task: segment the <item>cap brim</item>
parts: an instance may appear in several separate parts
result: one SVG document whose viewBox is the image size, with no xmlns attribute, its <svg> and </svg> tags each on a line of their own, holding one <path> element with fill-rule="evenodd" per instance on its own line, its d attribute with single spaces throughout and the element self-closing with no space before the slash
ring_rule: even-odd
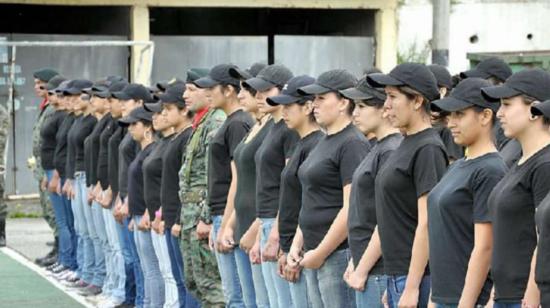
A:
<svg viewBox="0 0 550 308">
<path fill-rule="evenodd" d="M 283 94 L 275 96 L 269 97 L 266 100 L 269 105 L 273 106 L 282 105 L 286 105 L 298 102 L 303 99 L 301 98 L 303 97 L 297 97 L 289 95 Z"/>
<path fill-rule="evenodd" d="M 349 89 L 341 90 L 339 91 L 341 95 L 342 95 L 347 98 L 353 100 L 365 100 L 374 98 L 374 96 L 368 93 L 363 92 L 359 90 L 356 88 L 347 88 Z"/>
<path fill-rule="evenodd" d="M 162 104 L 160 103 L 147 103 L 145 104 L 144 105 L 144 109 L 150 112 L 157 113 L 161 112 L 162 110 Z"/>
<path fill-rule="evenodd" d="M 504 85 L 500 85 L 491 87 L 482 88 L 481 90 L 484 97 L 492 101 L 497 101 L 504 98 L 510 98 L 521 94 L 522 93 L 518 91 L 503 84 Z"/>
<path fill-rule="evenodd" d="M 104 91 L 102 92 L 93 92 L 93 96 L 94 95 L 98 97 L 103 98 L 103 99 L 108 98 L 110 97 L 110 93 L 108 91 Z"/>
<path fill-rule="evenodd" d="M 155 96 L 157 99 L 163 103 L 171 102 L 176 103 L 183 102 L 184 104 L 184 101 L 182 97 L 177 97 L 176 95 L 172 95 L 168 94 L 164 93 L 166 94 L 160 94 Z"/>
<path fill-rule="evenodd" d="M 455 98 L 453 97 L 446 97 L 444 98 L 439 100 L 433 101 L 430 105 L 432 111 L 439 112 L 443 111 L 446 112 L 454 112 L 472 107 L 475 105 Z"/>
<path fill-rule="evenodd" d="M 82 92 L 82 90 L 74 88 L 68 88 L 70 89 L 66 89 L 62 92 L 65 94 L 66 93 L 69 95 L 74 95 L 81 94 Z"/>
<path fill-rule="evenodd" d="M 264 80 L 260 78 L 255 77 L 253 78 L 248 79 L 244 82 L 245 86 L 247 86 L 259 92 L 262 92 L 270 89 L 276 86 L 276 85 L 270 82 Z"/>
<path fill-rule="evenodd" d="M 463 79 L 468 78 L 476 78 L 474 77 L 485 79 L 489 78 L 491 76 L 487 73 L 476 69 L 473 69 L 463 72 L 460 73 L 460 77 Z"/>
<path fill-rule="evenodd" d="M 132 98 L 124 92 L 120 91 L 118 92 L 114 92 L 110 95 L 114 98 L 121 100 L 129 100 Z"/>
<path fill-rule="evenodd" d="M 229 71 L 230 76 L 237 79 L 242 80 L 246 80 L 254 77 L 245 70 L 243 70 L 236 68 L 230 68 Z"/>
<path fill-rule="evenodd" d="M 543 116 L 546 118 L 550 118 L 550 101 L 544 101 L 544 102 L 536 104 L 531 107 L 531 114 L 534 116 Z"/>
<path fill-rule="evenodd" d="M 198 79 L 192 82 L 198 87 L 201 88 L 210 88 L 214 87 L 220 83 L 218 82 L 207 76 L 208 77 L 203 77 Z"/>
<path fill-rule="evenodd" d="M 335 91 L 331 89 L 317 84 L 312 84 L 300 88 L 298 89 L 298 93 L 302 95 L 317 95 L 327 93 L 333 91 Z"/>
<path fill-rule="evenodd" d="M 401 86 L 405 84 L 392 76 L 381 73 L 376 73 L 368 75 L 367 76 L 367 83 L 373 87 L 379 88 L 387 86 Z"/>
<path fill-rule="evenodd" d="M 138 118 L 130 116 L 126 116 L 126 117 L 119 119 L 118 121 L 121 126 L 127 126 L 134 123 L 138 122 L 139 120 Z"/>
</svg>

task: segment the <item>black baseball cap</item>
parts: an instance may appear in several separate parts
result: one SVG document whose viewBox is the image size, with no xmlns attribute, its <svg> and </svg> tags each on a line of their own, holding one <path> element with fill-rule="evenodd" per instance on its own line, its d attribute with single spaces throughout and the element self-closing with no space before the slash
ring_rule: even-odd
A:
<svg viewBox="0 0 550 308">
<path fill-rule="evenodd" d="M 161 81 L 156 83 L 156 87 L 161 91 L 166 91 L 167 89 L 168 88 L 176 84 L 184 84 L 186 83 L 182 80 L 176 77 L 166 81 Z"/>
<path fill-rule="evenodd" d="M 147 111 L 144 107 L 138 107 L 131 111 L 129 115 L 119 120 L 119 124 L 122 126 L 127 126 L 131 124 L 135 123 L 139 121 L 152 122 L 152 112 Z"/>
<path fill-rule="evenodd" d="M 65 91 L 71 87 L 73 80 L 64 80 L 66 81 L 62 81 L 53 91 L 54 92 L 59 96 L 63 96 Z"/>
<path fill-rule="evenodd" d="M 113 92 L 112 95 L 115 98 L 122 100 L 128 100 L 132 99 L 137 100 L 143 100 L 143 102 L 150 102 L 154 101 L 146 87 L 140 84 L 132 83 L 124 87 L 121 91 Z"/>
<path fill-rule="evenodd" d="M 502 81 L 504 81 L 512 75 L 512 71 L 508 64 L 501 59 L 496 57 L 490 57 L 478 63 L 476 67 L 470 70 L 460 73 L 460 77 L 464 79 L 467 78 L 476 77 L 486 79 L 490 77 L 495 77 Z"/>
<path fill-rule="evenodd" d="M 102 93 L 102 95 L 106 95 L 106 97 L 111 98 L 113 98 L 112 94 L 116 92 L 122 91 L 129 83 L 124 79 L 125 80 L 117 81 L 119 82 L 114 82 L 111 84 L 106 92 Z"/>
<path fill-rule="evenodd" d="M 439 87 L 443 87 L 449 90 L 453 88 L 452 76 L 446 67 L 441 65 L 435 64 L 433 64 L 428 66 L 428 67 L 434 75 L 437 81 L 437 83 Z"/>
<path fill-rule="evenodd" d="M 77 80 L 73 80 L 69 88 L 65 89 L 63 93 L 65 95 L 80 95 L 80 94 L 84 93 L 84 89 L 89 88 L 93 85 L 93 82 L 89 80 L 81 79 L 75 79 Z"/>
<path fill-rule="evenodd" d="M 147 103 L 143 105 L 144 109 L 147 111 L 154 113 L 158 113 L 162 112 L 162 104 L 161 102 L 158 102 L 154 103 Z"/>
<path fill-rule="evenodd" d="M 163 94 L 156 95 L 157 99 L 162 103 L 169 104 L 175 104 L 179 107 L 185 107 L 185 101 L 183 97 L 183 96 L 185 89 L 185 84 L 176 84 L 166 89 L 168 90 L 166 90 Z"/>
<path fill-rule="evenodd" d="M 501 85 L 483 88 L 482 91 L 486 98 L 492 101 L 497 101 L 504 98 L 509 98 L 523 94 L 534 98 L 541 102 L 550 99 L 550 74 L 547 72 L 539 68 L 527 69 L 516 73 L 511 76 Z"/>
<path fill-rule="evenodd" d="M 55 76 L 49 80 L 45 87 L 48 91 L 48 93 L 52 94 L 55 93 L 55 90 L 64 80 L 65 82 L 66 78 L 60 75 L 57 75 Z"/>
<path fill-rule="evenodd" d="M 341 69 L 335 69 L 337 70 L 332 70 L 322 73 L 317 79 L 315 83 L 301 88 L 297 91 L 303 95 L 315 95 L 322 94 L 330 92 L 338 92 L 345 89 L 352 87 L 357 84 L 357 78 L 352 74 L 345 70 Z"/>
<path fill-rule="evenodd" d="M 191 83 L 196 80 L 205 76 L 208 75 L 209 70 L 208 69 L 200 68 L 192 68 L 188 70 L 187 73 L 186 83 Z"/>
<path fill-rule="evenodd" d="M 277 64 L 267 66 L 259 72 L 256 77 L 253 77 L 243 82 L 243 86 L 251 88 L 257 91 L 262 92 L 270 89 L 274 87 L 283 87 L 293 76 L 293 74 L 286 66 Z"/>
<path fill-rule="evenodd" d="M 283 88 L 280 95 L 272 96 L 267 98 L 267 103 L 272 106 L 281 105 L 285 105 L 295 103 L 304 103 L 315 98 L 311 95 L 301 95 L 298 90 L 299 88 L 313 84 L 315 82 L 315 78 L 307 75 L 302 75 L 291 78 L 288 82 Z"/>
<path fill-rule="evenodd" d="M 437 85 L 437 81 L 433 73 L 424 64 L 414 63 L 404 63 L 398 65 L 387 74 L 377 73 L 368 75 L 367 80 L 370 85 L 374 87 L 397 86 L 407 86 L 419 92 L 431 101 L 440 98 L 440 93 Z"/>
<path fill-rule="evenodd" d="M 349 99 L 354 100 L 362 100 L 371 102 L 377 105 L 383 105 L 386 99 L 386 95 L 384 91 L 379 88 L 377 89 L 370 86 L 367 81 L 367 76 L 361 78 L 355 86 L 339 91 L 340 94 Z"/>
<path fill-rule="evenodd" d="M 481 89 L 485 87 L 492 86 L 490 82 L 481 78 L 468 78 L 459 83 L 451 92 L 449 96 L 435 101 L 431 103 L 431 107 L 432 111 L 439 112 L 443 111 L 446 112 L 453 112 L 466 109 L 471 107 L 476 106 L 486 109 L 492 109 L 495 113 L 498 108 L 498 104 L 493 103 L 486 99 L 481 93 Z"/>
<path fill-rule="evenodd" d="M 97 81 L 90 87 L 83 89 L 83 93 L 90 94 L 88 95 L 100 96 L 102 94 L 100 93 L 105 92 L 108 90 L 110 83 L 108 80 L 104 79 Z M 100 95 L 97 95 L 97 94 L 101 94 Z"/>
<path fill-rule="evenodd" d="M 43 68 L 38 70 L 33 73 L 33 77 L 40 80 L 44 82 L 49 82 L 50 80 L 51 79 L 59 74 L 57 71 L 51 68 Z"/>
<path fill-rule="evenodd" d="M 244 70 L 237 67 L 238 68 L 231 68 L 229 72 L 231 76 L 240 80 L 246 80 L 257 76 L 259 72 L 267 66 L 266 64 L 258 62 L 256 62 L 249 68 Z"/>
<path fill-rule="evenodd" d="M 231 64 L 221 64 L 213 67 L 210 71 L 207 76 L 198 79 L 192 82 L 198 87 L 201 88 L 212 88 L 218 85 L 231 85 L 235 87 L 240 87 L 240 80 L 234 77 L 229 73 L 230 69 L 236 69 L 238 66 Z"/>
<path fill-rule="evenodd" d="M 535 116 L 543 116 L 548 119 L 550 119 L 550 100 L 547 100 L 540 103 L 536 104 L 531 107 L 531 114 Z"/>
</svg>

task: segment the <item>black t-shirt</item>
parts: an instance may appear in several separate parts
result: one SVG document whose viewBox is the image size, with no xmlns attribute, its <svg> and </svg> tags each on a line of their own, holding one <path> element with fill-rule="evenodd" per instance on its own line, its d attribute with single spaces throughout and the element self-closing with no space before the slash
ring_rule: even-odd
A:
<svg viewBox="0 0 550 308">
<path fill-rule="evenodd" d="M 126 135 L 126 129 L 119 126 L 115 119 L 115 124 L 116 128 L 113 134 L 109 139 L 108 144 L 108 176 L 113 196 L 117 195 L 119 191 L 119 146 L 124 135 Z"/>
<path fill-rule="evenodd" d="M 41 165 L 44 170 L 51 170 L 55 168 L 54 156 L 56 148 L 57 140 L 56 136 L 66 116 L 66 112 L 61 110 L 57 110 L 50 116 L 45 120 L 41 128 L 40 135 L 41 140 L 40 145 L 40 151 Z"/>
<path fill-rule="evenodd" d="M 456 160 L 460 159 L 464 157 L 464 148 L 461 146 L 456 144 L 452 135 L 451 130 L 444 126 L 433 127 L 439 134 L 442 141 L 445 146 L 446 151 L 449 159 L 452 160 Z"/>
<path fill-rule="evenodd" d="M 281 248 L 285 253 L 289 251 L 297 229 L 298 223 L 298 219 L 302 205 L 301 199 L 302 197 L 302 188 L 298 176 L 298 171 L 301 165 L 307 158 L 312 149 L 316 146 L 318 142 L 324 133 L 320 131 L 314 131 L 298 141 L 291 157 L 281 174 L 280 202 L 279 203 L 279 219 L 278 223 L 280 243 Z"/>
<path fill-rule="evenodd" d="M 257 151 L 255 156 L 256 170 L 256 216 L 259 218 L 275 218 L 278 212 L 280 188 L 281 173 L 286 164 L 286 160 L 291 156 L 295 145 L 299 138 L 298 134 L 288 128 L 283 120 L 274 124 L 265 137 L 269 142 L 263 142 Z"/>
<path fill-rule="evenodd" d="M 266 136 L 274 124 L 274 121 L 268 121 L 252 139 L 246 142 L 246 136 L 237 147 L 234 153 L 234 159 L 237 171 L 237 188 L 235 198 L 235 207 L 236 221 L 234 234 L 234 238 L 237 244 L 243 235 L 249 228 L 256 218 L 256 165 L 254 157 L 262 143 L 266 140 Z"/>
<path fill-rule="evenodd" d="M 399 145 L 403 139 L 402 134 L 392 134 L 384 138 L 375 144 L 371 150 L 354 172 L 352 180 L 348 221 L 348 242 L 354 265 L 358 265 L 368 245 L 377 224 L 376 217 L 376 210 L 374 184 L 378 172 L 389 156 Z M 383 274 L 383 262 L 381 257 L 369 273 L 376 275 Z"/>
<path fill-rule="evenodd" d="M 114 133 L 118 126 L 115 121 L 110 114 L 109 114 L 104 117 L 108 117 L 107 122 L 103 130 L 100 135 L 99 142 L 99 149 L 96 174 L 97 180 L 100 184 L 102 189 L 105 190 L 109 187 L 110 182 L 109 181 L 109 140 L 113 133 Z"/>
<path fill-rule="evenodd" d="M 433 129 L 429 128 L 415 134 L 406 136 L 398 148 L 388 157 L 387 161 L 378 172 L 375 182 L 376 213 L 384 263 L 384 270 L 387 275 L 407 275 L 410 263 L 414 238 L 418 221 L 418 199 L 432 190 L 446 171 L 448 161 L 444 146 L 437 132 Z"/>
<path fill-rule="evenodd" d="M 432 286 L 432 300 L 439 304 L 458 304 L 463 290 L 471 253 L 475 244 L 474 224 L 492 222 L 487 204 L 487 199 L 493 188 L 502 178 L 508 169 L 498 153 L 490 153 L 483 156 L 469 160 L 462 159 L 453 163 L 441 180 L 431 191 L 428 198 L 428 213 L 430 261 L 430 267 Z M 485 305 L 489 298 L 492 285 L 492 280 L 488 277 L 477 301 L 477 305 Z"/>
<path fill-rule="evenodd" d="M 68 135 L 69 131 L 73 124 L 75 120 L 75 116 L 72 114 L 67 114 L 57 132 L 56 137 L 56 147 L 54 157 L 54 166 L 58 173 L 61 178 L 66 178 L 66 173 L 68 146 Z"/>
<path fill-rule="evenodd" d="M 520 159 L 522 155 L 522 151 L 521 144 L 517 140 L 513 139 L 508 139 L 503 143 L 499 149 L 500 154 L 508 167 L 509 168 L 516 164 L 519 159 Z"/>
<path fill-rule="evenodd" d="M 178 173 L 183 163 L 183 158 L 188 140 L 194 130 L 190 127 L 175 136 L 171 136 L 162 159 L 163 164 L 161 186 L 161 196 L 162 216 L 165 223 L 165 227 L 169 229 L 180 219 L 181 203 L 179 196 L 179 175 Z"/>
<path fill-rule="evenodd" d="M 75 120 L 68 134 L 69 152 L 67 160 L 67 165 L 66 169 L 68 178 L 72 178 L 75 172 L 85 171 L 84 144 L 85 139 L 92 131 L 97 122 L 96 118 L 91 115 L 81 116 Z"/>
<path fill-rule="evenodd" d="M 120 143 L 119 148 L 119 159 L 118 163 L 119 181 L 119 191 L 121 198 L 125 198 L 128 192 L 127 188 L 128 182 L 128 167 L 129 165 L 140 151 L 140 147 L 138 143 L 134 140 L 128 131 Z"/>
<path fill-rule="evenodd" d="M 493 241 L 492 274 L 495 287 L 495 299 L 504 302 L 516 302 L 522 300 L 527 284 L 530 271 L 530 265 L 534 250 L 537 244 L 537 238 L 535 224 L 535 210 L 550 190 L 550 146 L 546 146 L 520 165 L 516 163 L 495 187 L 489 197 L 488 202 L 493 221 Z"/>
<path fill-rule="evenodd" d="M 92 131 L 89 136 L 85 139 L 84 144 L 84 148 L 85 166 L 87 186 L 95 186 L 97 183 L 97 167 L 99 152 L 100 135 L 110 121 L 110 117 L 104 116 L 98 121 L 97 121 Z"/>
<path fill-rule="evenodd" d="M 128 169 L 127 179 L 129 214 L 132 215 L 144 215 L 146 208 L 145 198 L 144 195 L 144 185 L 143 164 L 144 160 L 148 157 L 155 147 L 157 143 L 151 143 L 136 155 L 135 159 L 129 164 Z"/>
<path fill-rule="evenodd" d="M 237 110 L 228 116 L 211 141 L 209 149 L 208 170 L 208 198 L 212 216 L 223 215 L 227 201 L 227 196 L 232 178 L 231 169 L 231 162 L 233 159 L 234 151 L 236 147 L 254 124 L 252 117 L 247 113 L 241 110 Z"/>
<path fill-rule="evenodd" d="M 317 145 L 310 153 L 308 157 L 302 164 L 298 172 L 299 179 L 302 184 L 302 206 L 299 218 L 299 223 L 304 239 L 304 247 L 306 251 L 316 248 L 325 236 L 338 213 L 343 208 L 343 187 L 351 183 L 354 171 L 368 153 L 371 147 L 369 142 L 361 132 L 350 123 L 346 128 L 335 134 L 323 136 L 319 141 Z M 344 240 L 337 249 L 343 249 L 348 247 L 348 243 Z"/>
<path fill-rule="evenodd" d="M 156 211 L 161 207 L 161 184 L 163 168 L 163 163 L 162 158 L 170 139 L 170 135 L 157 141 L 155 147 L 143 162 L 144 192 L 145 201 L 151 220 L 154 220 Z"/>
<path fill-rule="evenodd" d="M 538 285 L 545 285 L 550 286 L 550 266 L 549 262 L 550 258 L 550 193 L 543 200 L 538 207 L 535 216 L 536 224 L 539 234 L 537 253 L 535 279 Z"/>
</svg>

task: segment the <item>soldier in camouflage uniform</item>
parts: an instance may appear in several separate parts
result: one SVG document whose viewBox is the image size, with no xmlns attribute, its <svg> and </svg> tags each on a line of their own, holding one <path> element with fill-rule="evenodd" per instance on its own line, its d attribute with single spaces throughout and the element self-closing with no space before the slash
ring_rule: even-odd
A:
<svg viewBox="0 0 550 308">
<path fill-rule="evenodd" d="M 6 151 L 9 132 L 10 120 L 10 116 L 8 110 L 2 105 L 0 105 L 0 248 L 6 245 L 5 225 L 6 221 L 7 213 L 7 205 L 5 201 L 4 195 L 6 162 L 7 162 Z"/>
<path fill-rule="evenodd" d="M 52 78 L 58 74 L 54 69 L 45 68 L 34 72 L 35 92 L 39 97 L 44 98 L 39 108 L 39 116 L 33 128 L 33 142 L 32 146 L 33 156 L 29 160 L 28 164 L 33 172 L 34 177 L 38 182 L 38 189 L 40 197 L 40 204 L 42 208 L 44 218 L 54 233 L 56 240 L 53 248 L 51 252 L 43 258 L 36 259 L 36 262 L 41 265 L 53 264 L 56 260 L 57 248 L 57 230 L 53 208 L 49 198 L 47 189 L 43 189 L 46 182 L 45 179 L 45 171 L 41 168 L 40 153 L 40 133 L 41 127 L 45 120 L 56 111 L 47 102 L 47 91 L 45 88 L 46 83 Z"/>
<path fill-rule="evenodd" d="M 180 171 L 180 197 L 182 204 L 180 221 L 181 225 L 181 248 L 184 260 L 185 281 L 187 289 L 201 302 L 204 307 L 225 307 L 221 281 L 214 253 L 209 249 L 208 236 L 208 231 L 212 223 L 207 200 L 207 156 L 209 143 L 225 120 L 226 116 L 222 110 L 208 109 L 207 99 L 205 95 L 205 90 L 198 89 L 195 85 L 187 82 L 184 97 L 190 109 L 196 113 L 194 124 L 194 131 L 188 142 L 183 165 Z"/>
</svg>

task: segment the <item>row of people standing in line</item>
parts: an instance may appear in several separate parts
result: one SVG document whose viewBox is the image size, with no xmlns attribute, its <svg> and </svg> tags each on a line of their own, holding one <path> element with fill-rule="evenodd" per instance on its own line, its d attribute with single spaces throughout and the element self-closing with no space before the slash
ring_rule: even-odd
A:
<svg viewBox="0 0 550 308">
<path fill-rule="evenodd" d="M 288 81 L 292 74 L 283 66 L 270 66 L 255 78 L 246 80 L 240 84 L 234 80 L 246 72 L 225 65 L 212 69 L 209 76 L 186 84 L 188 92 L 201 92 L 203 100 L 211 103 L 213 108 L 232 111 L 225 104 L 232 102 L 235 108 L 229 115 L 239 111 L 235 100 L 237 89 L 241 86 L 239 97 L 245 109 L 260 118 L 246 138 L 242 141 L 247 129 L 241 127 L 240 139 L 233 129 L 248 121 L 224 122 L 225 129 L 212 129 L 211 142 L 221 135 L 220 143 L 210 143 L 210 165 L 216 161 L 214 146 L 233 143 L 234 153 L 224 156 L 235 165 L 229 173 L 219 175 L 224 163 L 208 169 L 208 191 L 183 192 L 182 223 L 196 229 L 198 237 L 208 237 L 210 218 L 214 218 L 214 231 L 212 238 L 227 301 L 240 299 L 248 305 L 269 303 L 272 307 L 292 303 L 298 308 L 303 303 L 330 307 L 353 302 L 355 296 L 343 282 L 342 275 L 349 284 L 360 283 L 357 267 L 369 250 L 358 246 L 377 242 L 386 258 L 380 277 L 370 275 L 382 291 L 386 285 L 396 286 L 395 290 L 388 289 L 390 302 L 399 302 L 399 285 L 405 290 L 403 301 L 413 300 L 414 286 L 405 287 L 412 279 L 406 279 L 411 261 L 418 258 L 418 241 L 422 241 L 418 221 L 427 217 L 414 206 L 427 203 L 427 194 L 439 180 L 445 170 L 446 162 L 444 147 L 425 119 L 428 114 L 426 103 L 437 98 L 438 94 L 434 76 L 425 68 L 410 64 L 398 67 L 388 75 L 370 75 L 371 83 L 380 86 L 385 85 L 389 99 L 384 99 L 384 93 L 368 87 L 365 80 L 353 90 L 343 91 L 357 85 L 354 77 L 343 71 L 332 71 L 322 75 L 315 82 L 312 77 L 300 76 Z M 404 166 L 414 186 L 390 187 L 404 183 L 401 173 L 388 172 L 387 184 L 380 187 L 382 193 L 375 194 L 373 185 L 359 186 L 364 179 L 356 168 L 361 164 L 370 169 L 382 160 L 377 156 L 396 159 L 394 166 L 407 162 Z M 356 124 L 367 134 L 369 125 L 378 122 L 386 125 L 387 135 L 381 136 L 373 149 L 363 135 L 351 123 L 352 100 L 355 104 Z M 374 211 L 359 207 L 385 203 L 402 207 L 383 214 L 384 210 Z M 354 262 L 347 269 L 346 221 L 350 226 L 349 242 Z M 185 206 L 190 203 L 196 203 L 195 221 L 185 221 Z M 429 291 L 429 278 L 417 274 L 417 283 L 423 282 L 423 295 L 415 300 L 427 300 L 425 289 Z M 229 176 L 230 180 L 225 182 L 227 193 L 216 191 L 215 180 Z M 358 305 L 373 297 L 364 296 L 375 288 L 367 285 L 366 292 L 357 292 Z M 293 283 L 288 284 L 277 275 L 277 264 L 269 260 L 279 260 L 280 273 Z M 346 220 L 348 203 L 357 214 Z M 181 179 L 194 170 L 189 166 L 181 170 Z M 226 200 L 216 204 L 210 197 L 217 194 Z M 375 198 L 372 203 L 364 202 L 370 189 Z M 405 131 L 406 137 L 400 146 L 398 130 Z M 372 229 L 372 218 L 380 216 L 378 223 L 379 228 Z M 408 125 L 418 126 L 413 134 L 403 129 Z M 212 272 L 205 266 L 196 270 L 207 274 Z M 410 202 L 415 193 L 419 198 L 412 208 Z M 279 256 L 278 245 L 279 237 L 283 252 L 288 254 Z M 426 153 L 427 159 L 411 153 L 416 151 Z M 382 140 L 393 140 L 384 150 Z M 305 267 L 305 279 L 299 274 L 301 266 Z M 391 152 L 399 144 L 399 149 L 407 144 L 409 148 Z M 367 113 L 377 110 L 379 119 Z M 409 241 L 402 241 L 403 235 L 408 233 Z M 261 114 L 270 114 L 270 118 L 261 119 Z M 469 96 L 465 102 L 475 105 Z M 326 135 L 320 132 L 318 124 L 322 126 Z M 235 211 L 229 211 L 227 205 L 234 206 Z M 354 222 L 358 237 L 354 239 Z M 234 284 L 237 276 L 241 287 Z M 383 267 L 375 258 L 379 270 Z M 300 228 L 296 231 L 299 214 Z M 386 100 L 387 110 L 381 108 Z M 382 154 L 373 150 L 382 148 Z M 361 124 L 362 113 L 366 120 Z"/>
</svg>

